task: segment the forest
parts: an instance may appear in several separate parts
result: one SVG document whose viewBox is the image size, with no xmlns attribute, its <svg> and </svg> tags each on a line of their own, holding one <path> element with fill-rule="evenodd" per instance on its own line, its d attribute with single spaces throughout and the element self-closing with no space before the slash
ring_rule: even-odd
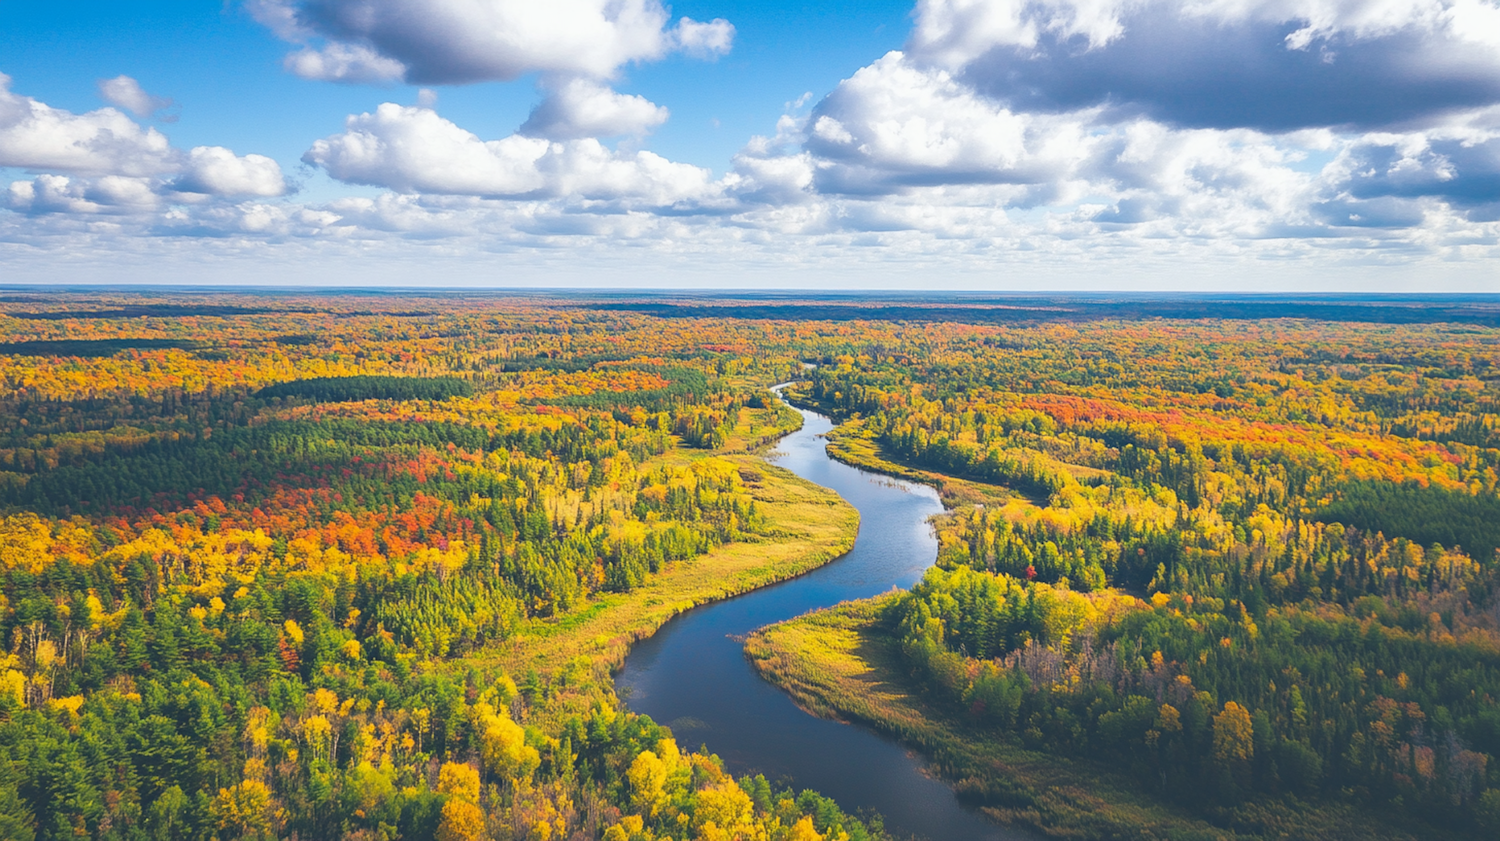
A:
<svg viewBox="0 0 1500 841">
<path fill-rule="evenodd" d="M 1500 603 L 1496 588 L 1500 557 L 1500 347 L 1495 332 L 1445 325 L 1400 328 L 1294 321 L 1188 324 L 1157 321 L 1086 330 L 1064 325 L 937 336 L 924 347 L 885 346 L 836 359 L 814 371 L 801 398 L 843 419 L 829 450 L 854 463 L 935 482 L 953 506 L 939 521 L 939 561 L 917 588 L 882 605 L 878 634 L 900 650 L 900 666 L 957 725 L 1007 734 L 1013 744 L 1106 762 L 1149 783 L 1150 793 L 1228 828 L 1253 828 L 1252 810 L 1310 800 L 1375 807 L 1428 830 L 1482 835 L 1500 830 Z M 975 489 L 1009 490 L 999 501 Z"/>
<path fill-rule="evenodd" d="M 698 329 L 524 304 L 336 299 L 237 302 L 122 298 L 102 305 L 9 303 L 0 366 L 0 636 L 0 836 L 9 839 L 570 839 L 882 839 L 881 825 L 845 814 L 831 800 L 758 777 L 733 778 L 713 754 L 679 748 L 670 730 L 622 708 L 610 684 L 611 661 L 572 651 L 513 674 L 494 653 L 514 639 L 587 624 L 645 584 L 716 560 L 721 547 L 746 546 L 790 556 L 797 564 L 743 574 L 787 575 L 829 556 L 768 519 L 760 494 L 771 479 L 722 454 L 753 451 L 796 425 L 799 417 L 761 388 L 797 367 L 791 356 L 744 354 L 761 331 L 745 330 L 730 349 L 708 349 Z"/>
<path fill-rule="evenodd" d="M 681 609 L 827 563 L 853 541 L 854 520 L 827 516 L 839 502 L 766 465 L 760 454 L 802 419 L 766 386 L 795 379 L 787 400 L 834 417 L 828 452 L 859 467 L 933 483 L 944 495 L 936 564 L 913 590 L 881 600 L 867 628 L 933 715 L 1018 750 L 1101 763 L 1139 782 L 1140 795 L 1243 837 L 1270 837 L 1254 815 L 1359 808 L 1423 837 L 1493 837 L 1500 817 L 1500 331 L 1482 306 L 1393 307 L 1377 302 L 1304 306 L 1086 301 L 954 310 L 917 301 L 593 301 L 575 297 L 167 294 L 15 295 L 0 302 L 0 831 L 5 839 L 530 839 L 848 841 L 890 838 L 881 820 L 779 779 L 729 773 L 720 758 L 624 705 L 610 679 L 627 647 Z M 952 780 L 980 805 L 1005 807 L 1011 782 L 972 768 Z M 1000 810 L 993 815 L 1046 832 L 1110 838 L 1105 832 Z M 644 594 L 671 583 L 684 596 L 666 609 Z"/>
</svg>

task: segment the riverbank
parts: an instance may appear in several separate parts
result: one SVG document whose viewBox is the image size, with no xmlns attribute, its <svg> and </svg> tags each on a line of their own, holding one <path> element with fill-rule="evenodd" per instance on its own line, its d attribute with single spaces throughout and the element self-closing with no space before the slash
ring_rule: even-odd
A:
<svg viewBox="0 0 1500 841">
<path fill-rule="evenodd" d="M 746 640 L 746 655 L 764 678 L 789 693 L 811 714 L 867 725 L 925 753 L 933 769 L 965 799 L 1002 824 L 1025 828 L 1049 837 L 1076 839 L 1172 839 L 1178 841 L 1264 841 L 1271 839 L 1411 841 L 1458 838 L 1427 827 L 1405 829 L 1378 815 L 1343 804 L 1313 803 L 1289 798 L 1271 803 L 1251 801 L 1232 809 L 1202 815 L 1155 798 L 1142 784 L 1099 763 L 1027 749 L 999 730 L 975 726 L 961 710 L 937 703 L 908 677 L 896 644 L 878 623 L 880 609 L 893 595 L 842 604 L 759 630 Z"/>
<path fill-rule="evenodd" d="M 839 418 L 836 427 L 825 436 L 828 455 L 838 461 L 863 470 L 930 486 L 937 491 L 946 508 L 955 509 L 978 504 L 993 506 L 1037 507 L 1022 495 L 1004 486 L 955 477 L 894 461 L 881 452 L 880 446 L 868 432 L 861 417 Z M 838 418 L 833 408 L 811 400 L 796 392 L 787 391 L 783 395 L 792 405 Z"/>
<path fill-rule="evenodd" d="M 695 558 L 669 564 L 632 592 L 607 594 L 560 617 L 529 620 L 504 642 L 459 661 L 462 667 L 506 672 L 519 682 L 533 675 L 548 686 L 549 702 L 537 708 L 530 722 L 548 729 L 571 715 L 582 714 L 597 703 L 617 705 L 612 679 L 634 644 L 652 635 L 672 618 L 694 607 L 729 598 L 807 573 L 845 555 L 853 546 L 859 527 L 859 512 L 833 492 L 767 462 L 758 453 L 775 440 L 742 425 L 725 449 L 740 451 L 734 454 L 679 449 L 663 457 L 670 461 L 686 461 L 713 456 L 735 463 L 772 531 L 756 540 L 726 544 Z M 800 427 L 800 415 L 796 426 L 779 430 L 784 435 Z"/>
</svg>

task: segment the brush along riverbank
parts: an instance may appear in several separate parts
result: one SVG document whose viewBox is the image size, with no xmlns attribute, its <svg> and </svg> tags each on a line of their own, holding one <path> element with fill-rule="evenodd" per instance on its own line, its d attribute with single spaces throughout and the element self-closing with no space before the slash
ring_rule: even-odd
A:
<svg viewBox="0 0 1500 841">
<path fill-rule="evenodd" d="M 1405 827 L 1377 811 L 1287 797 L 1272 801 L 1251 800 L 1232 808 L 1200 813 L 1182 805 L 1162 801 L 1149 790 L 1147 781 L 1131 778 L 1102 763 L 1030 749 L 1009 733 L 975 723 L 965 710 L 938 702 L 909 676 L 896 639 L 882 626 L 881 611 L 894 595 L 843 604 L 762 629 L 749 637 L 744 650 L 762 677 L 787 691 L 808 713 L 869 726 L 923 752 L 933 771 L 954 786 L 960 797 L 1000 823 L 1031 829 L 1048 837 L 1076 839 L 1171 839 L 1175 841 L 1260 841 L 1264 839 L 1375 839 L 1410 841 L 1461 837 L 1427 827 Z"/>
</svg>

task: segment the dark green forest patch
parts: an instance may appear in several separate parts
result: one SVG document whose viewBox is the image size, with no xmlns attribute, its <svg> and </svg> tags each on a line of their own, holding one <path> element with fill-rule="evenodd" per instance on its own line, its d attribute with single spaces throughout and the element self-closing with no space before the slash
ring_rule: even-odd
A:
<svg viewBox="0 0 1500 841">
<path fill-rule="evenodd" d="M 305 309 L 291 309 L 287 310 L 220 305 L 187 305 L 152 304 L 148 305 L 129 305 L 117 308 L 96 310 L 60 310 L 37 312 L 17 312 L 9 313 L 13 318 L 45 321 L 118 319 L 144 317 L 183 317 L 200 316 L 221 317 L 232 316 L 312 312 Z"/>
<path fill-rule="evenodd" d="M 1448 547 L 1461 546 L 1474 558 L 1482 563 L 1492 560 L 1500 543 L 1500 498 L 1416 484 L 1364 481 L 1346 485 L 1340 498 L 1321 509 L 1317 518 L 1324 522 L 1337 522 L 1371 531 L 1380 530 L 1388 537 L 1402 537 L 1426 545 L 1438 543 Z"/>
<path fill-rule="evenodd" d="M 399 400 L 445 400 L 456 396 L 467 397 L 474 395 L 474 385 L 464 380 L 448 377 L 353 376 L 349 377 L 315 378 L 274 384 L 261 389 L 254 395 L 259 398 L 299 398 L 325 402 L 343 402 L 376 399 Z"/>
<path fill-rule="evenodd" d="M 85 358 L 99 358 L 112 356 L 124 350 L 155 350 L 172 349 L 193 350 L 202 346 L 200 342 L 172 339 L 127 338 L 86 340 L 80 339 L 54 340 L 38 340 L 0 344 L 0 354 L 35 356 L 71 356 Z"/>
</svg>

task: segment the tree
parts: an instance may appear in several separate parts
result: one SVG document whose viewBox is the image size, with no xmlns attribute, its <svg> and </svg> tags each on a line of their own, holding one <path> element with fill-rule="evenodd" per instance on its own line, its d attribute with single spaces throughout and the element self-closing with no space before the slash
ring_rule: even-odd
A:
<svg viewBox="0 0 1500 841">
<path fill-rule="evenodd" d="M 786 837 L 786 841 L 824 841 L 824 836 L 817 832 L 811 816 L 804 816 L 792 826 Z"/>
<path fill-rule="evenodd" d="M 536 749 L 525 743 L 525 731 L 506 716 L 497 713 L 489 704 L 481 702 L 474 706 L 475 723 L 481 734 L 481 755 L 485 765 L 490 771 L 518 784 L 527 783 L 540 763 L 540 754 Z"/>
<path fill-rule="evenodd" d="M 632 763 L 627 773 L 631 789 L 631 803 L 645 815 L 654 817 L 666 799 L 663 789 L 668 774 L 666 766 L 654 752 L 648 750 L 640 753 Z"/>
<path fill-rule="evenodd" d="M 1248 763 L 1253 757 L 1253 726 L 1250 714 L 1245 708 L 1232 700 L 1225 704 L 1223 711 L 1214 717 L 1214 750 L 1215 758 L 1226 764 Z"/>
<path fill-rule="evenodd" d="M 248 779 L 228 789 L 221 789 L 214 805 L 215 818 L 219 827 L 235 837 L 247 839 L 255 839 L 270 836 L 270 817 L 271 795 L 267 786 L 259 780 Z"/>
<path fill-rule="evenodd" d="M 467 763 L 445 763 L 440 767 L 437 789 L 440 793 L 478 804 L 480 789 L 480 778 L 477 770 Z"/>
<path fill-rule="evenodd" d="M 444 803 L 436 836 L 437 841 L 478 841 L 485 837 L 484 814 L 478 806 L 463 799 L 453 798 Z"/>
<path fill-rule="evenodd" d="M 1228 773 L 1234 784 L 1242 788 L 1247 787 L 1250 781 L 1250 763 L 1254 755 L 1254 727 L 1249 711 L 1232 700 L 1225 704 L 1223 711 L 1214 717 L 1213 733 L 1214 757 Z"/>
<path fill-rule="evenodd" d="M 738 831 L 749 823 L 753 815 L 753 801 L 733 779 L 725 779 L 699 791 L 695 822 L 702 830 L 705 837 L 716 835 L 732 839 Z"/>
</svg>

